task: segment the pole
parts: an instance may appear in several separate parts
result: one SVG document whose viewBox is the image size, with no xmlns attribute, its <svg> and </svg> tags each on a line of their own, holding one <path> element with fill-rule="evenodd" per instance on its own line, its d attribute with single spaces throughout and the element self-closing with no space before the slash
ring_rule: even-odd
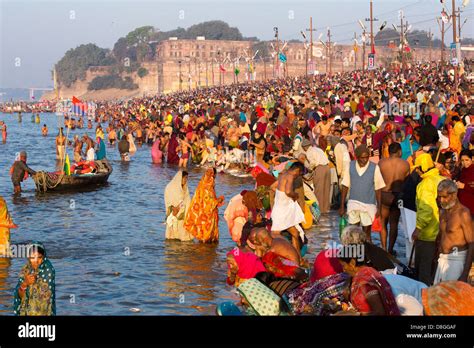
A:
<svg viewBox="0 0 474 348">
<path fill-rule="evenodd" d="M 430 63 L 432 60 L 432 36 L 433 38 L 431 31 L 431 27 L 429 30 L 429 58 Z"/>
<path fill-rule="evenodd" d="M 441 63 L 443 67 L 445 62 L 444 62 L 445 44 L 445 39 L 444 41 L 445 34 L 445 30 L 444 21 L 441 20 L 441 27 L 442 25 L 441 34 L 442 43 L 441 46 Z"/>
<path fill-rule="evenodd" d="M 206 87 L 208 87 L 208 63 L 209 63 L 206 59 Z"/>
<path fill-rule="evenodd" d="M 329 76 L 333 75 L 332 74 L 332 58 L 331 41 L 331 35 L 329 27 L 328 30 L 328 44 L 327 46 L 329 54 Z"/>
<path fill-rule="evenodd" d="M 403 73 L 405 67 L 404 56 L 404 28 L 403 19 L 403 15 L 401 16 L 400 33 L 400 49 L 401 65 L 401 69 Z"/>
<path fill-rule="evenodd" d="M 460 42 L 461 38 L 461 12 L 459 6 L 457 11 L 458 15 L 458 19 L 457 17 L 458 25 L 458 38 Z"/>
<path fill-rule="evenodd" d="M 276 65 L 275 63 L 276 69 L 276 76 L 278 79 L 279 75 L 279 41 L 279 36 L 278 29 L 276 26 L 276 52 L 277 50 L 276 57 Z"/>
<path fill-rule="evenodd" d="M 182 63 L 180 59 L 178 62 L 179 66 L 179 91 L 183 90 L 182 89 L 182 78 L 181 63 Z"/>
<path fill-rule="evenodd" d="M 355 31 L 354 33 L 354 70 L 357 70 L 357 50 L 356 52 L 357 43 L 356 38 L 357 40 L 357 35 Z"/>
<path fill-rule="evenodd" d="M 363 62 L 362 61 L 363 65 L 363 66 L 362 70 L 365 71 L 366 69 L 365 59 L 366 57 L 366 41 L 365 43 L 366 37 L 366 31 L 367 30 L 363 29 L 363 38 L 364 36 L 363 45 L 363 58 L 362 56 Z"/>
<path fill-rule="evenodd" d="M 313 61 L 313 32 L 312 21 L 312 17 L 310 17 L 310 61 L 313 68 L 313 76 L 312 81 L 314 81 L 314 69 L 315 67 Z"/>
<path fill-rule="evenodd" d="M 374 38 L 373 31 L 373 1 L 371 0 L 370 3 L 370 21 L 371 39 L 371 53 L 374 54 L 375 52 Z"/>
<path fill-rule="evenodd" d="M 455 0 L 452 0 L 452 17 L 453 23 L 452 21 L 453 31 L 453 41 L 456 45 L 456 50 L 455 48 L 456 55 L 456 59 L 457 57 L 457 43 L 458 45 L 457 37 L 456 22 L 457 18 L 455 8 Z M 455 91 L 457 91 L 458 85 L 458 66 L 460 62 L 456 62 L 458 63 L 454 66 L 454 83 Z"/>
<path fill-rule="evenodd" d="M 374 60 L 375 58 L 375 47 L 374 43 L 373 26 L 373 20 L 374 22 L 373 15 L 373 1 L 371 0 L 370 3 L 370 20 L 371 40 L 371 53 L 374 54 Z M 372 70 L 371 73 L 371 88 L 373 91 L 374 87 L 374 70 Z"/>
<path fill-rule="evenodd" d="M 305 72 L 306 80 L 308 80 L 308 47 L 305 47 Z"/>
</svg>

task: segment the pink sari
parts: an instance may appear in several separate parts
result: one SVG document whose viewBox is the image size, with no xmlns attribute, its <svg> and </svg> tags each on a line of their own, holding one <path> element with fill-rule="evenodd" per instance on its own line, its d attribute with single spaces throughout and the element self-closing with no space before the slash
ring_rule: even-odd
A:
<svg viewBox="0 0 474 348">
<path fill-rule="evenodd" d="M 159 147 L 160 145 L 160 140 L 159 138 L 153 143 L 151 151 L 152 160 L 152 163 L 159 164 L 163 163 L 162 162 L 162 156 L 163 154 Z"/>
</svg>

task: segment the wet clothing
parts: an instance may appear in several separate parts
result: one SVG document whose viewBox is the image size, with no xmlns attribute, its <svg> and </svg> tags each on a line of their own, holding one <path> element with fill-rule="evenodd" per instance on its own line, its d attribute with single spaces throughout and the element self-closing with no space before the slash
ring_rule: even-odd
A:
<svg viewBox="0 0 474 348">
<path fill-rule="evenodd" d="M 118 149 L 120 154 L 124 154 L 129 152 L 130 148 L 130 144 L 129 143 L 125 138 L 118 143 Z"/>
<path fill-rule="evenodd" d="M 184 228 L 201 242 L 208 243 L 214 243 L 219 241 L 218 219 L 218 207 L 222 205 L 216 196 L 215 189 L 215 181 L 212 169 L 208 169 L 199 183 L 194 196 L 191 202 L 189 210 L 186 215 L 184 224 Z"/>
<path fill-rule="evenodd" d="M 19 160 L 14 162 L 12 169 L 11 179 L 14 185 L 15 186 L 19 186 L 21 181 L 23 181 L 25 177 L 25 173 L 27 173 L 31 175 L 35 175 L 36 171 L 32 170 L 24 161 Z"/>
</svg>

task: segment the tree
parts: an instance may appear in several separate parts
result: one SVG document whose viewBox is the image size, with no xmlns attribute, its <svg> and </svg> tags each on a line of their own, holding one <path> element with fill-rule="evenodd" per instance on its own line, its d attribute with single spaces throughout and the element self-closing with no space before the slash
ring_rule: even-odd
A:
<svg viewBox="0 0 474 348">
<path fill-rule="evenodd" d="M 210 40 L 243 40 L 243 37 L 238 28 L 231 27 L 226 23 L 222 21 L 217 20 L 215 21 L 211 21 L 205 22 L 191 26 L 186 31 L 186 38 L 190 39 L 194 39 L 198 36 L 204 36 Z"/>
<path fill-rule="evenodd" d="M 56 69 L 59 81 L 69 88 L 73 83 L 79 79 L 83 80 L 85 78 L 85 74 L 88 68 L 92 66 L 109 66 L 115 64 L 116 60 L 110 55 L 108 49 L 101 48 L 94 44 L 90 43 L 85 45 L 81 45 L 73 49 L 68 50 L 64 56 L 56 65 Z"/>
</svg>

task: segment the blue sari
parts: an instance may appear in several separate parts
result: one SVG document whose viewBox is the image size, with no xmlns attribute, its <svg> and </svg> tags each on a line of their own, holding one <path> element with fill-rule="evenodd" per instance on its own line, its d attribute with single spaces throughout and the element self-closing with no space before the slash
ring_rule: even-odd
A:
<svg viewBox="0 0 474 348">
<path fill-rule="evenodd" d="M 30 262 L 25 265 L 20 272 L 20 277 L 14 292 L 14 313 L 18 316 L 52 316 L 56 315 L 55 296 L 55 270 L 45 253 L 43 261 L 36 271 L 33 268 Z M 27 287 L 23 298 L 20 297 L 19 290 L 27 274 L 31 274 L 36 272 L 36 279 L 35 283 Z M 31 246 L 39 247 L 45 250 L 42 244 L 35 242 Z"/>
<path fill-rule="evenodd" d="M 99 139 L 98 144 L 98 148 L 96 154 L 96 158 L 97 160 L 101 160 L 105 158 L 106 156 L 106 150 L 104 140 L 103 142 L 102 138 L 97 138 Z"/>
</svg>

